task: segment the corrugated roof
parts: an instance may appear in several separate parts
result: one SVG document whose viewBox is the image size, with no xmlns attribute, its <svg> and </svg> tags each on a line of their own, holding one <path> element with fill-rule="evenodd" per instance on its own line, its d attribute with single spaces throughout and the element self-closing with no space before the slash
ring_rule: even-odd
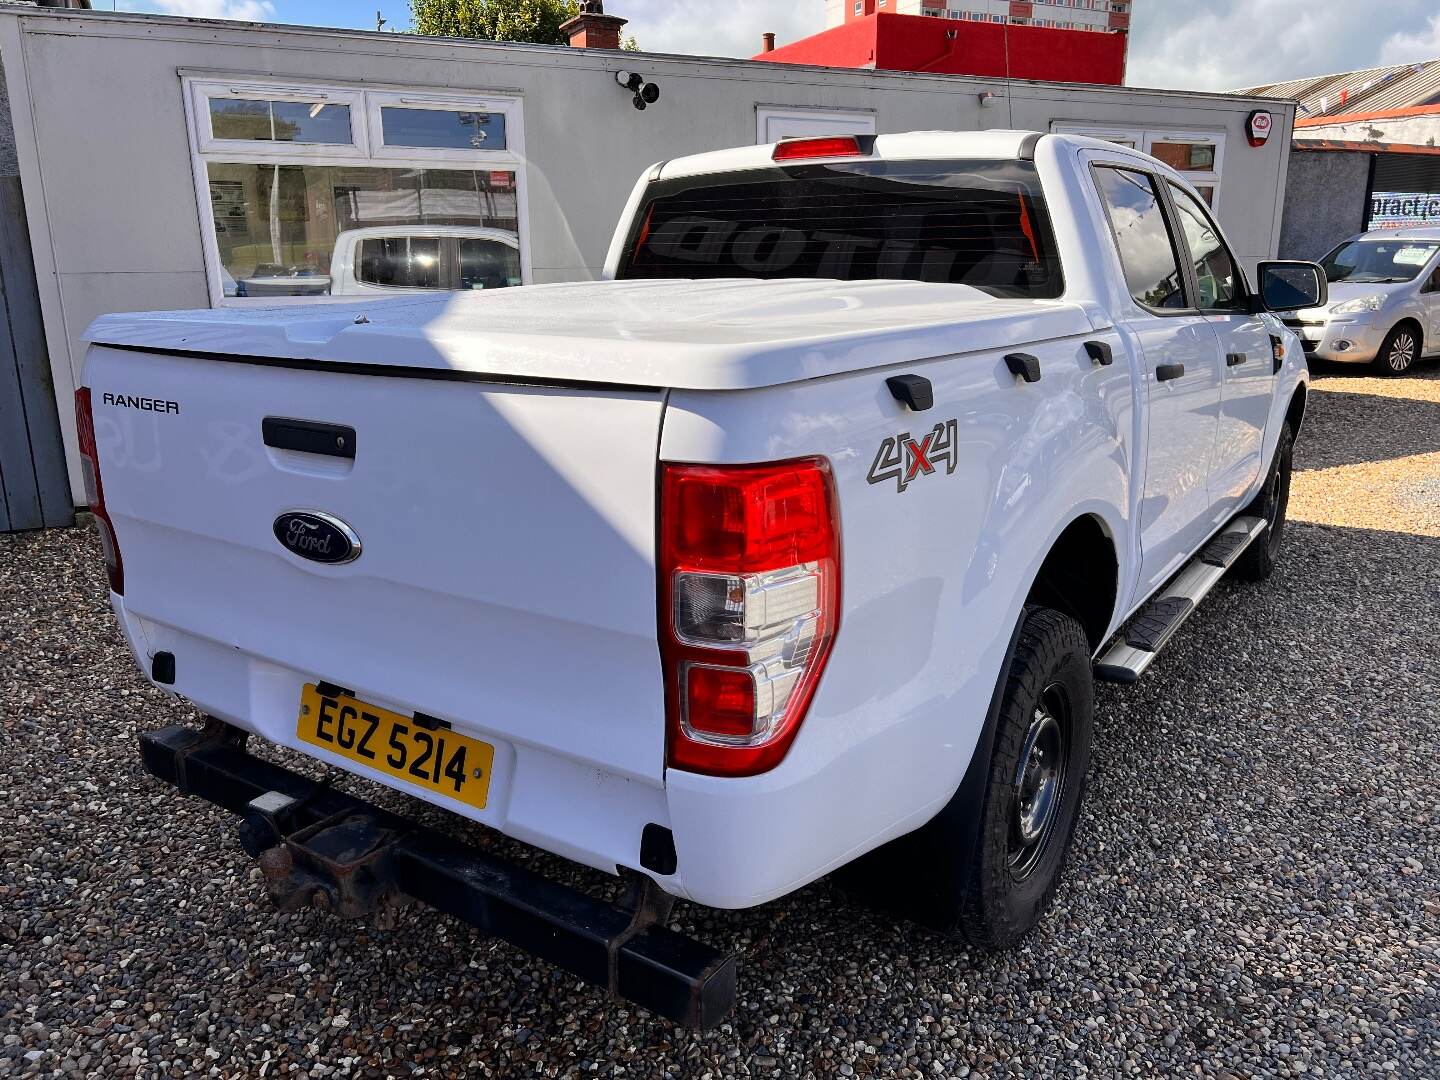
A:
<svg viewBox="0 0 1440 1080">
<path fill-rule="evenodd" d="M 1296 119 L 1310 119 L 1315 117 L 1374 112 L 1440 103 L 1440 59 L 1420 63 L 1399 65 L 1339 73 L 1242 89 L 1232 92 L 1245 96 L 1296 99 L 1301 105 Z"/>
</svg>

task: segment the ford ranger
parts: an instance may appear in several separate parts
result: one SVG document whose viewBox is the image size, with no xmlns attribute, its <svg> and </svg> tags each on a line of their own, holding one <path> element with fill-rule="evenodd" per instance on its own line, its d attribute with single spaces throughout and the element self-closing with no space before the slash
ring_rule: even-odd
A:
<svg viewBox="0 0 1440 1080">
<path fill-rule="evenodd" d="M 726 909 L 761 905 L 842 868 L 854 889 L 986 948 L 1010 947 L 1036 923 L 1055 891 L 1081 803 L 1091 745 L 1094 678 L 1134 681 L 1224 573 L 1263 579 L 1277 560 L 1308 373 L 1297 337 L 1269 312 L 1323 306 L 1325 279 L 1313 263 L 1261 262 L 1252 285 L 1203 201 L 1178 173 L 1132 149 L 1076 137 L 995 131 L 796 139 L 659 163 L 636 184 L 600 281 L 319 306 L 109 315 L 94 322 L 77 412 L 91 507 L 104 544 L 113 608 L 146 674 L 205 713 L 205 726 L 148 732 L 140 748 L 151 773 L 241 815 L 241 837 L 282 909 L 317 904 L 354 916 L 422 900 L 664 1015 L 705 1027 L 733 1005 L 735 961 L 665 925 L 673 897 Z M 380 782 L 480 825 L 624 879 L 623 901 L 605 902 L 345 792 L 345 773 Z M 248 736 L 307 754 L 329 772 L 313 779 L 246 748 Z"/>
</svg>

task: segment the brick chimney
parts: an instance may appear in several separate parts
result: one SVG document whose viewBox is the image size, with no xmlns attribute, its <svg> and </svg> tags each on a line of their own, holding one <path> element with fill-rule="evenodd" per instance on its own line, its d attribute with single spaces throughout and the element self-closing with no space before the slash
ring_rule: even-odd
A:
<svg viewBox="0 0 1440 1080">
<path fill-rule="evenodd" d="M 775 50 L 776 43 L 776 34 L 772 32 L 765 32 L 762 36 L 762 52 L 767 53 Z"/>
<path fill-rule="evenodd" d="M 620 30 L 629 20 L 603 13 L 603 0 L 581 0 L 579 14 L 562 25 L 560 29 L 569 36 L 570 47 L 617 50 L 621 47 Z"/>
</svg>

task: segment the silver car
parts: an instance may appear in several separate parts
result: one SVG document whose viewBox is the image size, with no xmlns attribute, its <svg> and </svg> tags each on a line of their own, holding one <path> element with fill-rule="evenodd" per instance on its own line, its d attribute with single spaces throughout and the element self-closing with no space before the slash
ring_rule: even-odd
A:
<svg viewBox="0 0 1440 1080">
<path fill-rule="evenodd" d="M 1320 261 L 1330 282 L 1328 306 L 1287 313 L 1284 321 L 1300 335 L 1306 355 L 1336 362 L 1371 363 L 1386 374 L 1404 374 L 1423 356 L 1440 354 L 1440 228 L 1404 228 L 1368 232 L 1346 240 Z"/>
</svg>

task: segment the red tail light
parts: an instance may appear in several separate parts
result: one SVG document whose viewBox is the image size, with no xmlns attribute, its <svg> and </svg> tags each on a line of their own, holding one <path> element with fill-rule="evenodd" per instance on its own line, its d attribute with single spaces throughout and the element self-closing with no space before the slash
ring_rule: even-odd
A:
<svg viewBox="0 0 1440 1080">
<path fill-rule="evenodd" d="M 741 776 L 765 772 L 783 760 L 801 724 L 830 651 L 839 618 L 839 531 L 831 472 L 825 459 L 813 458 L 771 464 L 732 466 L 663 465 L 661 478 L 660 615 L 667 698 L 668 764 L 673 768 L 712 775 Z"/>
<path fill-rule="evenodd" d="M 121 557 L 112 522 L 106 510 L 95 433 L 90 388 L 82 387 L 75 391 L 76 420 L 82 471 L 89 507 L 94 517 L 103 548 L 110 589 L 121 596 L 124 592 L 124 575 Z"/>
<path fill-rule="evenodd" d="M 828 137 L 808 137 L 787 139 L 776 144 L 772 157 L 773 161 L 865 156 L 857 139 L 852 136 L 830 136 Z"/>
</svg>

